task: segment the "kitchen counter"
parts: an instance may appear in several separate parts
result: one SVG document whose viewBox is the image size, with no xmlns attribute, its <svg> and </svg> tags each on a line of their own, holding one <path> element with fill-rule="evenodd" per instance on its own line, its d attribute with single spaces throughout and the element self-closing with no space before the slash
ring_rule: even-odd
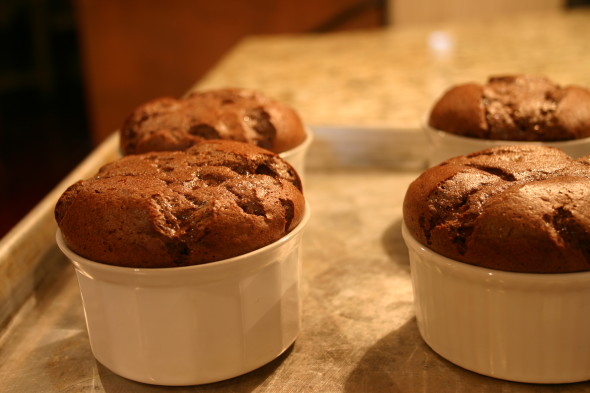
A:
<svg viewBox="0 0 590 393">
<path fill-rule="evenodd" d="M 81 301 L 73 269 L 54 245 L 53 204 L 66 186 L 93 173 L 101 165 L 117 157 L 117 139 L 115 134 L 102 144 L 0 242 L 0 391 L 4 393 L 52 392 L 330 392 L 462 392 L 485 391 L 520 392 L 589 392 L 590 382 L 564 385 L 531 385 L 498 380 L 469 372 L 437 356 L 421 339 L 415 321 L 407 251 L 401 238 L 401 207 L 405 188 L 423 168 L 425 140 L 419 130 L 420 121 L 435 97 L 450 84 L 473 80 L 482 81 L 491 73 L 530 72 L 546 74 L 558 82 L 590 85 L 590 11 L 578 11 L 561 14 L 544 14 L 497 21 L 340 33 L 330 35 L 251 37 L 244 39 L 203 79 L 189 90 L 226 86 L 257 88 L 296 107 L 316 135 L 305 174 L 305 192 L 312 208 L 312 217 L 304 236 L 302 276 L 303 313 L 301 334 L 293 346 L 276 360 L 246 375 L 210 385 L 174 388 L 146 385 L 120 378 L 95 361 L 89 347 Z"/>
<path fill-rule="evenodd" d="M 590 7 L 584 10 L 559 13 L 543 13 L 451 24 L 421 25 L 408 28 L 361 31 L 324 35 L 250 37 L 245 39 L 193 88 L 203 89 L 226 86 L 240 86 L 260 89 L 294 106 L 310 125 L 360 125 L 380 127 L 418 127 L 434 99 L 452 84 L 474 81 L 483 83 L 489 75 L 507 73 L 526 73 L 543 74 L 562 84 L 577 84 L 590 87 Z"/>
</svg>

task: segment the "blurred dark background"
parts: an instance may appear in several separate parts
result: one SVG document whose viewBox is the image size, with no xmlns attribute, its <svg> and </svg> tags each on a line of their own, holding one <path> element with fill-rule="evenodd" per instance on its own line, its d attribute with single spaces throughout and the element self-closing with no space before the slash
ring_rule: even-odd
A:
<svg viewBox="0 0 590 393">
<path fill-rule="evenodd" d="M 63 0 L 45 1 L 20 1 L 0 0 L 0 237 L 8 230 L 75 166 L 91 149 L 89 128 L 83 89 L 78 40 L 71 4 Z"/>
<path fill-rule="evenodd" d="M 180 96 L 192 86 L 243 37 L 250 34 L 323 33 L 343 30 L 379 28 L 387 24 L 402 25 L 440 20 L 440 6 L 455 10 L 455 19 L 472 18 L 479 8 L 470 0 L 446 0 L 442 5 L 436 0 L 168 0 L 0 0 L 0 238 L 8 231 L 95 147 L 118 128 L 127 114 L 136 106 L 150 99 L 165 95 Z M 587 6 L 590 0 L 529 0 L 521 2 L 499 0 L 493 4 L 498 13 Z"/>
</svg>

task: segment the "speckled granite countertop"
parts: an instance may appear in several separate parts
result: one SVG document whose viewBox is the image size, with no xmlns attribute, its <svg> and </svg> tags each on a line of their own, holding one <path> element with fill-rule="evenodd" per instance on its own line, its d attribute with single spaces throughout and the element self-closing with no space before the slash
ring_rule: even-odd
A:
<svg viewBox="0 0 590 393">
<path fill-rule="evenodd" d="M 193 89 L 227 86 L 258 88 L 296 107 L 318 136 L 309 158 L 315 164 L 306 172 L 306 195 L 312 207 L 312 217 L 304 238 L 302 289 L 303 293 L 302 334 L 286 353 L 269 364 L 244 376 L 205 386 L 172 388 L 144 385 L 120 378 L 95 361 L 90 350 L 79 292 L 73 270 L 54 245 L 53 204 L 65 187 L 76 179 L 89 176 L 99 166 L 117 156 L 117 136 L 109 138 L 14 229 L 0 243 L 0 391 L 4 393 L 52 392 L 316 392 L 573 392 L 590 391 L 590 383 L 544 386 L 512 383 L 478 375 L 455 366 L 434 354 L 421 339 L 414 318 L 407 252 L 400 236 L 401 205 L 405 188 L 420 171 L 419 160 L 411 161 L 420 149 L 418 126 L 431 101 L 451 83 L 484 79 L 491 73 L 533 72 L 546 74 L 559 82 L 590 85 L 590 11 L 580 11 L 572 14 L 538 16 L 449 26 L 434 26 L 309 36 L 251 37 L 244 40 Z M 334 145 L 330 161 L 324 153 Z"/>
<path fill-rule="evenodd" d="M 546 75 L 560 83 L 590 86 L 590 10 L 558 14 L 536 14 L 517 17 L 467 22 L 462 24 L 418 26 L 411 28 L 339 33 L 330 35 L 251 37 L 244 40 L 220 62 L 214 70 L 194 87 L 207 88 L 233 85 L 260 89 L 296 107 L 310 125 L 356 125 L 390 127 L 417 127 L 433 101 L 441 92 L 452 84 L 470 81 L 483 82 L 490 74 L 527 72 Z"/>
</svg>

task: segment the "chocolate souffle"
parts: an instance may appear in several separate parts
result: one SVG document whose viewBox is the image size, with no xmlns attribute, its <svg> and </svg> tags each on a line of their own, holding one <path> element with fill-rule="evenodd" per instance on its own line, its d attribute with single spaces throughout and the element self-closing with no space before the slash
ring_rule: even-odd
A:
<svg viewBox="0 0 590 393">
<path fill-rule="evenodd" d="M 525 75 L 491 76 L 485 84 L 467 83 L 453 86 L 442 95 L 432 108 L 427 124 L 432 128 L 463 136 L 485 139 L 520 141 L 559 141 L 590 137 L 590 89 L 573 85 L 561 87 L 544 76 Z"/>
<path fill-rule="evenodd" d="M 208 263 L 244 254 L 274 242 L 289 233 L 302 219 L 305 205 L 300 178 L 294 169 L 276 154 L 250 144 L 223 140 L 201 142 L 185 151 L 155 152 L 126 156 L 102 167 L 95 177 L 75 183 L 62 194 L 55 208 L 55 217 L 64 239 L 71 250 L 88 259 L 108 264 L 140 268 L 175 267 Z"/>
<path fill-rule="evenodd" d="M 203 140 L 214 139 L 225 139 L 250 143 L 277 153 L 282 153 L 299 145 L 306 139 L 306 132 L 302 121 L 294 109 L 258 91 L 240 88 L 225 88 L 194 92 L 187 97 L 179 99 L 168 97 L 163 97 L 152 100 L 136 108 L 125 121 L 120 131 L 120 141 L 121 151 L 124 155 L 144 153 L 152 151 L 183 150 Z"/>
<path fill-rule="evenodd" d="M 408 188 L 403 205 L 404 223 L 415 239 L 430 249 L 451 259 L 487 268 L 516 272 L 541 273 L 560 273 L 586 271 L 590 270 L 590 156 L 574 159 L 557 148 L 525 145 L 497 147 L 450 159 L 423 172 Z"/>
</svg>

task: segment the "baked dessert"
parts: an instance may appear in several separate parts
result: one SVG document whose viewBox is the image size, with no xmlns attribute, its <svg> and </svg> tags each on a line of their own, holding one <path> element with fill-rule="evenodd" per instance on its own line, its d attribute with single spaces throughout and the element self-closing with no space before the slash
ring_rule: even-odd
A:
<svg viewBox="0 0 590 393">
<path fill-rule="evenodd" d="M 250 143 L 280 154 L 301 144 L 306 138 L 305 128 L 299 116 L 294 109 L 257 91 L 237 88 L 226 88 L 193 93 L 185 98 L 179 99 L 168 97 L 157 98 L 142 105 L 135 109 L 124 122 L 120 131 L 120 145 L 123 155 L 168 150 L 183 150 L 205 139 L 226 139 Z"/>
<path fill-rule="evenodd" d="M 299 177 L 292 167 L 276 154 L 252 145 L 233 141 L 213 140 L 200 143 L 184 151 L 170 152 L 155 152 L 124 157 L 102 167 L 95 177 L 75 183 L 62 194 L 55 207 L 55 217 L 65 242 L 73 251 L 86 258 L 108 264 L 142 268 L 171 267 L 201 264 L 244 254 L 276 241 L 293 229 L 301 220 L 305 204 Z"/>
<path fill-rule="evenodd" d="M 516 272 L 541 273 L 564 273 L 590 270 L 590 156 L 574 159 L 557 148 L 536 145 L 512 146 L 492 148 L 450 159 L 423 172 L 408 188 L 403 205 L 404 222 L 408 230 L 418 242 L 439 254 L 455 260 L 487 268 Z"/>
<path fill-rule="evenodd" d="M 562 87 L 542 76 L 526 75 L 491 76 L 485 84 L 467 83 L 451 87 L 440 97 L 431 110 L 428 120 L 428 125 L 436 129 L 459 135 L 477 138 L 497 140 L 526 141 L 560 141 L 590 137 L 590 90 L 582 87 L 573 85 Z"/>
</svg>

